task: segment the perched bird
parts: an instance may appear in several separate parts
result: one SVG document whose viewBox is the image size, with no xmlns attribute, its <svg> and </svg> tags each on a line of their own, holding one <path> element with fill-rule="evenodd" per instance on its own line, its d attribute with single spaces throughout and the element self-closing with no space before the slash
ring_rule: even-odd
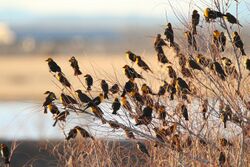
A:
<svg viewBox="0 0 250 167">
<path fill-rule="evenodd" d="M 226 35 L 225 37 L 224 32 L 221 32 L 219 37 L 220 51 L 223 52 L 224 52 L 226 44 Z"/>
<path fill-rule="evenodd" d="M 70 64 L 74 71 L 74 75 L 77 76 L 82 74 L 82 71 L 81 73 L 80 69 L 78 65 L 78 62 L 73 55 L 69 60 L 69 62 L 72 64 Z"/>
<path fill-rule="evenodd" d="M 149 66 L 142 60 L 141 56 L 137 56 L 136 59 L 136 64 L 140 67 L 147 72 L 147 71 L 151 71 L 149 72 L 153 73 Z"/>
<path fill-rule="evenodd" d="M 89 103 L 91 100 L 92 102 L 91 98 L 80 90 L 76 90 L 75 92 L 77 93 L 78 97 L 79 98 L 81 102 L 85 103 Z"/>
<path fill-rule="evenodd" d="M 220 32 L 218 30 L 214 30 L 213 35 L 213 43 L 217 46 L 215 47 L 219 48 L 219 42 Z"/>
<path fill-rule="evenodd" d="M 192 74 L 190 70 L 184 66 L 181 67 L 181 72 L 183 76 L 184 77 L 189 78 L 193 78 Z"/>
<path fill-rule="evenodd" d="M 174 45 L 174 34 L 171 23 L 169 23 L 168 22 L 167 27 L 165 30 L 164 35 L 166 36 L 166 40 L 170 42 L 170 47 L 173 47 Z"/>
<path fill-rule="evenodd" d="M 195 50 L 196 52 L 198 48 L 197 47 L 196 39 L 195 38 L 191 33 L 190 31 L 186 31 L 185 34 L 186 39 L 187 39 L 188 44 L 189 48 L 191 45 Z"/>
<path fill-rule="evenodd" d="M 136 89 L 136 85 L 133 80 L 130 80 L 126 82 L 124 86 L 122 96 L 121 94 L 122 97 L 125 96 L 126 93 L 130 93 L 134 90 Z"/>
<path fill-rule="evenodd" d="M 215 61 L 214 63 L 213 61 L 212 68 L 220 78 L 224 81 L 225 81 L 226 77 L 226 75 L 222 67 L 219 63 Z"/>
<path fill-rule="evenodd" d="M 96 117 L 101 119 L 101 120 L 104 125 L 106 122 L 107 121 L 103 118 L 103 114 L 104 114 L 102 110 L 97 106 L 91 106 L 92 111 Z"/>
<path fill-rule="evenodd" d="M 242 27 L 242 25 L 238 22 L 240 21 L 236 19 L 236 17 L 229 13 L 226 13 L 224 17 L 225 17 L 228 22 L 232 24 L 237 24 Z"/>
<path fill-rule="evenodd" d="M 155 95 L 152 90 L 148 85 L 144 83 L 143 85 L 142 83 L 141 90 L 141 91 L 144 96 L 148 94 Z"/>
<path fill-rule="evenodd" d="M 47 106 L 50 111 L 53 115 L 57 115 L 61 113 L 60 112 L 58 108 L 54 103 L 51 103 Z"/>
<path fill-rule="evenodd" d="M 57 64 L 52 58 L 48 58 L 46 61 L 48 62 L 48 64 L 50 71 L 55 72 L 53 73 L 59 72 L 57 73 L 62 73 L 62 70 L 61 69 Z"/>
<path fill-rule="evenodd" d="M 43 104 L 44 109 L 44 113 L 47 113 L 47 106 L 53 102 L 56 98 L 56 96 L 53 92 L 49 91 L 47 91 L 43 94 L 48 94 L 46 98 L 45 99 L 44 103 Z"/>
<path fill-rule="evenodd" d="M 144 105 L 145 97 L 144 97 L 137 91 L 133 90 L 130 94 L 133 99 L 134 97 L 135 102 L 139 103 L 142 107 Z"/>
<path fill-rule="evenodd" d="M 122 107 L 123 107 L 128 111 L 130 116 L 133 117 L 134 117 L 134 112 L 133 114 L 132 108 L 126 97 L 127 96 L 123 96 L 122 98 L 121 96 L 121 103 Z"/>
<path fill-rule="evenodd" d="M 114 120 L 116 121 L 109 120 L 111 121 L 107 121 L 111 128 L 116 129 L 118 129 L 122 127 L 120 126 L 118 121 Z"/>
<path fill-rule="evenodd" d="M 202 70 L 202 69 L 198 63 L 193 59 L 192 58 L 190 55 L 188 62 L 189 67 L 193 69 L 194 70 Z"/>
<path fill-rule="evenodd" d="M 199 23 L 200 17 L 200 16 L 197 10 L 193 10 L 192 17 L 192 31 L 193 29 L 192 33 L 195 34 L 197 34 L 197 32 L 196 28 Z"/>
<path fill-rule="evenodd" d="M 138 141 L 137 144 L 137 149 L 148 156 L 149 157 L 150 157 L 149 153 L 145 145 L 145 144 L 142 143 Z"/>
<path fill-rule="evenodd" d="M 171 84 L 168 84 L 167 89 L 168 92 L 170 96 L 169 97 L 170 100 L 174 100 L 174 95 L 175 95 L 177 90 L 176 89 L 176 79 L 174 79 Z"/>
<path fill-rule="evenodd" d="M 225 164 L 226 160 L 226 158 L 225 153 L 221 151 L 219 157 L 218 161 L 219 159 L 219 167 L 221 167 Z"/>
<path fill-rule="evenodd" d="M 148 125 L 152 120 L 152 114 L 153 110 L 152 106 L 146 106 L 143 110 L 142 116 L 141 114 L 137 119 L 136 117 L 136 122 L 135 126 L 145 124 L 143 125 Z"/>
<path fill-rule="evenodd" d="M 197 63 L 198 63 L 204 67 L 207 67 L 209 64 L 209 60 L 203 55 L 199 53 L 196 58 Z"/>
<path fill-rule="evenodd" d="M 191 92 L 191 91 L 188 85 L 185 80 L 181 79 L 183 78 L 178 77 L 176 83 L 176 89 L 177 91 L 186 92 Z"/>
<path fill-rule="evenodd" d="M 136 59 L 137 55 L 130 51 L 127 51 L 126 53 L 126 57 L 131 61 L 134 63 L 135 61 L 136 63 Z"/>
<path fill-rule="evenodd" d="M 135 137 L 132 131 L 126 128 L 124 130 L 127 137 L 127 138 L 134 139 L 135 139 Z"/>
<path fill-rule="evenodd" d="M 112 86 L 111 87 L 109 90 L 112 94 L 116 94 L 117 93 L 120 91 L 119 85 L 117 84 L 115 84 Z"/>
<path fill-rule="evenodd" d="M 60 113 L 54 117 L 55 123 L 54 121 L 53 127 L 56 126 L 57 122 L 60 121 L 64 121 L 65 122 L 66 121 L 66 117 L 69 115 L 69 111 L 64 111 Z"/>
<path fill-rule="evenodd" d="M 61 93 L 60 97 L 60 101 L 61 101 L 64 107 L 66 107 L 72 104 L 78 104 L 76 100 L 70 96 L 63 93 Z"/>
<path fill-rule="evenodd" d="M 181 106 L 181 110 L 182 114 L 186 121 L 190 120 L 189 119 L 188 112 L 187 108 L 185 104 L 182 104 Z"/>
<path fill-rule="evenodd" d="M 5 144 L 0 144 L 0 150 L 1 156 L 4 160 L 5 165 L 6 164 L 10 164 L 10 152 L 8 146 Z"/>
<path fill-rule="evenodd" d="M 57 78 L 58 80 L 63 86 L 71 88 L 71 85 L 67 78 L 61 73 L 59 73 L 61 72 L 57 73 Z"/>
<path fill-rule="evenodd" d="M 178 62 L 181 67 L 185 66 L 187 61 L 186 57 L 184 56 L 186 55 L 180 54 L 178 56 Z"/>
<path fill-rule="evenodd" d="M 90 91 L 93 84 L 93 79 L 91 75 L 87 74 L 83 77 L 85 77 L 85 82 L 87 86 L 87 91 Z"/>
<path fill-rule="evenodd" d="M 68 136 L 67 135 L 66 140 L 71 140 L 69 139 L 74 138 L 78 135 L 76 134 L 80 134 L 83 138 L 92 138 L 90 139 L 94 140 L 94 137 L 90 135 L 87 131 L 79 126 L 77 126 L 75 127 L 69 131 Z"/>
<path fill-rule="evenodd" d="M 115 114 L 116 115 L 118 110 L 120 109 L 121 105 L 121 104 L 118 98 L 115 98 L 112 104 L 112 108 L 113 110 L 112 114 Z"/>
<path fill-rule="evenodd" d="M 107 82 L 104 80 L 101 81 L 101 86 L 104 96 L 105 99 L 108 99 L 109 86 Z"/>
<path fill-rule="evenodd" d="M 160 63 L 164 64 L 168 63 L 172 64 L 171 63 L 167 58 L 164 52 L 162 47 L 167 45 L 163 39 L 162 39 L 160 34 L 157 34 L 157 36 L 155 40 L 154 45 L 155 50 L 157 53 L 157 58 Z"/>
<path fill-rule="evenodd" d="M 232 64 L 232 62 L 229 58 L 225 57 L 223 57 L 221 58 L 222 64 L 224 67 L 229 66 L 233 65 Z"/>
<path fill-rule="evenodd" d="M 173 79 L 176 79 L 177 77 L 175 70 L 171 67 L 173 66 L 167 66 L 168 72 L 169 77 Z"/>
<path fill-rule="evenodd" d="M 233 44 L 238 48 L 239 48 L 243 56 L 247 55 L 246 54 L 243 47 L 244 47 L 244 45 L 238 33 L 235 31 L 233 34 Z"/>
<path fill-rule="evenodd" d="M 245 66 L 248 71 L 250 71 L 250 59 L 246 59 L 245 62 Z"/>
<path fill-rule="evenodd" d="M 213 10 L 209 8 L 206 8 L 204 12 L 204 16 L 206 21 L 209 22 L 211 20 L 215 20 L 217 18 L 222 18 L 224 15 L 225 17 L 225 15 L 218 11 Z"/>
<path fill-rule="evenodd" d="M 98 104 L 102 104 L 100 103 L 104 100 L 104 96 L 101 92 L 99 95 L 92 100 L 88 102 L 83 111 L 84 111 L 90 107 L 94 107 L 100 105 Z"/>
<path fill-rule="evenodd" d="M 125 65 L 124 67 L 123 65 L 124 73 L 127 77 L 129 79 L 130 79 L 134 80 L 135 78 L 144 79 L 143 76 L 136 72 L 134 68 L 130 67 L 127 65 Z"/>
<path fill-rule="evenodd" d="M 166 110 L 164 105 L 160 105 L 162 106 L 159 106 L 158 113 L 158 119 L 160 119 L 163 123 L 164 124 L 165 123 L 166 113 L 167 115 Z"/>
</svg>

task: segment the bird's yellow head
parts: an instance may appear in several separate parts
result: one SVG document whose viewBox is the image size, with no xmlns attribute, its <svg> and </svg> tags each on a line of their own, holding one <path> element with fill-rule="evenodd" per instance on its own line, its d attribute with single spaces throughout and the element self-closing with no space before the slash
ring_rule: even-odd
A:
<svg viewBox="0 0 250 167">
<path fill-rule="evenodd" d="M 219 39 L 220 33 L 218 30 L 216 30 L 213 32 L 213 36 L 217 39 Z"/>
<path fill-rule="evenodd" d="M 206 8 L 204 12 L 204 16 L 207 17 L 209 16 L 209 12 L 212 10 L 210 8 Z"/>
<path fill-rule="evenodd" d="M 235 30 L 235 32 L 233 32 L 233 37 L 238 36 L 238 34 Z"/>
<path fill-rule="evenodd" d="M 51 62 L 54 60 L 52 58 L 49 58 L 44 61 Z"/>
</svg>

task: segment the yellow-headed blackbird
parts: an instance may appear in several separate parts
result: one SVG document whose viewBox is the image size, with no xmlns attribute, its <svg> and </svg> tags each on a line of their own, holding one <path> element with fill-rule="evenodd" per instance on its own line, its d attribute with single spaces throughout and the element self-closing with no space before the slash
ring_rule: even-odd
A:
<svg viewBox="0 0 250 167">
<path fill-rule="evenodd" d="M 189 48 L 191 45 L 195 50 L 196 52 L 197 50 L 197 45 L 195 37 L 192 35 L 190 31 L 186 31 L 185 34 L 186 39 L 187 39 L 188 44 Z"/>
<path fill-rule="evenodd" d="M 136 72 L 134 68 L 130 67 L 127 65 L 125 65 L 124 67 L 123 65 L 124 73 L 127 77 L 129 79 L 135 80 L 133 79 L 137 78 L 144 79 L 142 76 L 141 74 L 140 76 L 140 74 Z"/>
<path fill-rule="evenodd" d="M 175 70 L 171 67 L 173 66 L 167 66 L 168 72 L 169 77 L 174 79 L 178 78 L 177 77 Z"/>
<path fill-rule="evenodd" d="M 101 86 L 104 96 L 105 99 L 108 99 L 109 86 L 107 82 L 104 80 L 101 81 Z"/>
<path fill-rule="evenodd" d="M 104 100 L 104 96 L 101 92 L 99 95 L 89 102 L 88 103 L 85 108 L 84 111 L 90 107 L 94 106 L 98 106 L 100 104 L 102 104 L 100 103 Z"/>
<path fill-rule="evenodd" d="M 152 90 L 148 85 L 144 83 L 141 87 L 141 91 L 143 95 L 152 94 L 150 95 L 155 95 L 152 91 Z"/>
<path fill-rule="evenodd" d="M 209 8 L 206 8 L 204 12 L 204 16 L 206 21 L 209 22 L 211 20 L 213 20 L 217 18 L 222 18 L 224 15 L 225 17 L 225 15 L 218 11 L 213 10 Z"/>
<path fill-rule="evenodd" d="M 192 58 L 190 55 L 188 62 L 189 67 L 195 70 L 202 70 L 202 69 L 198 63 L 193 59 Z"/>
<path fill-rule="evenodd" d="M 166 89 L 167 89 L 169 84 L 165 81 L 164 80 L 164 85 L 160 86 L 159 90 L 157 94 L 158 96 L 162 96 L 166 93 Z"/>
<path fill-rule="evenodd" d="M 61 73 L 57 73 L 57 78 L 62 85 L 66 87 L 69 87 L 70 89 L 71 85 L 67 78 Z"/>
<path fill-rule="evenodd" d="M 136 89 L 136 85 L 133 81 L 132 79 L 132 81 L 130 80 L 126 82 L 123 89 L 122 96 L 121 94 L 122 97 L 126 95 L 126 93 L 130 93 L 134 90 Z"/>
<path fill-rule="evenodd" d="M 148 71 L 149 71 L 153 73 L 149 66 L 142 60 L 141 56 L 137 56 L 136 59 L 136 64 L 140 67 L 147 72 Z"/>
<path fill-rule="evenodd" d="M 187 108 L 185 104 L 182 104 L 181 106 L 181 110 L 182 114 L 186 121 L 190 120 L 189 119 L 188 112 Z"/>
<path fill-rule="evenodd" d="M 94 137 L 89 134 L 86 130 L 78 126 L 75 127 L 69 131 L 68 135 L 66 139 L 67 140 L 72 139 L 70 138 L 75 138 L 76 137 L 78 133 L 84 138 L 90 138 L 94 140 Z"/>
<path fill-rule="evenodd" d="M 220 145 L 223 147 L 230 146 L 234 145 L 226 139 L 224 138 L 222 138 L 218 141 L 220 141 Z"/>
<path fill-rule="evenodd" d="M 204 67 L 207 67 L 209 64 L 209 60 L 203 55 L 199 53 L 196 58 L 196 61 L 201 65 Z"/>
<path fill-rule="evenodd" d="M 246 59 L 245 61 L 245 65 L 246 69 L 250 71 L 250 59 Z"/>
<path fill-rule="evenodd" d="M 4 160 L 5 165 L 6 164 L 10 164 L 10 152 L 8 146 L 5 144 L 1 144 L 0 146 L 0 150 L 1 156 Z"/>
<path fill-rule="evenodd" d="M 174 45 L 174 34 L 171 23 L 169 23 L 168 22 L 167 27 L 165 30 L 164 35 L 166 36 L 166 40 L 170 42 L 170 47 L 173 47 Z"/>
<path fill-rule="evenodd" d="M 58 108 L 54 103 L 51 103 L 47 106 L 50 111 L 53 115 L 57 115 L 61 113 L 60 112 Z"/>
<path fill-rule="evenodd" d="M 186 65 L 187 60 L 185 56 L 186 55 L 180 54 L 178 55 L 178 59 L 179 57 L 178 62 L 181 67 Z"/>
<path fill-rule="evenodd" d="M 100 107 L 96 106 L 91 106 L 92 111 L 97 118 L 101 119 L 102 123 L 102 124 L 106 124 L 106 120 L 104 119 L 103 114 L 104 114 Z"/>
<path fill-rule="evenodd" d="M 219 162 L 219 166 L 221 167 L 224 166 L 224 165 L 226 161 L 226 157 L 224 152 L 220 152 L 219 159 L 218 158 Z"/>
<path fill-rule="evenodd" d="M 206 114 L 208 110 L 208 100 L 206 99 L 202 102 L 202 106 L 201 111 L 203 115 L 203 119 L 206 120 Z"/>
<path fill-rule="evenodd" d="M 115 85 L 111 86 L 110 91 L 112 94 L 115 94 L 119 92 L 120 90 L 119 85 L 117 84 L 113 84 Z"/>
<path fill-rule="evenodd" d="M 226 44 L 226 35 L 225 37 L 224 32 L 221 32 L 219 37 L 220 51 L 223 52 L 224 52 Z"/>
<path fill-rule="evenodd" d="M 62 73 L 62 70 L 61 69 L 57 64 L 52 58 L 48 58 L 46 61 L 48 62 L 48 64 L 50 71 L 55 72 L 53 73 L 59 72 L 57 73 Z"/>
<path fill-rule="evenodd" d="M 174 79 L 171 84 L 168 85 L 167 88 L 168 93 L 170 94 L 169 99 L 172 100 L 174 99 L 174 95 L 176 94 L 176 79 Z"/>
<path fill-rule="evenodd" d="M 145 145 L 145 144 L 142 143 L 138 141 L 137 144 L 137 149 L 148 156 L 149 157 L 150 157 L 149 153 Z"/>
<path fill-rule="evenodd" d="M 244 45 L 238 33 L 235 31 L 233 34 L 233 44 L 238 48 L 239 48 L 243 56 L 247 54 L 245 53 L 244 49 Z"/>
<path fill-rule="evenodd" d="M 74 139 L 77 135 L 77 131 L 76 128 L 74 128 L 70 130 L 66 138 L 66 140 Z"/>
<path fill-rule="evenodd" d="M 130 61 L 135 62 L 136 62 L 136 59 L 137 55 L 130 51 L 127 51 L 126 54 L 126 56 Z"/>
<path fill-rule="evenodd" d="M 146 106 L 143 110 L 142 116 L 141 114 L 137 119 L 136 117 L 136 122 L 135 126 L 145 124 L 143 125 L 148 125 L 152 120 L 152 114 L 153 110 L 152 106 Z"/>
<path fill-rule="evenodd" d="M 181 79 L 183 78 L 178 77 L 176 83 L 176 89 L 179 93 L 179 91 L 184 92 L 188 92 L 186 91 L 190 92 L 191 92 L 191 91 L 188 85 L 185 80 Z"/>
<path fill-rule="evenodd" d="M 76 92 L 78 96 L 78 98 L 79 98 L 81 102 L 85 103 L 89 103 L 91 100 L 91 98 L 80 90 L 76 90 Z"/>
<path fill-rule="evenodd" d="M 132 98 L 134 98 L 136 102 L 138 102 L 142 107 L 144 104 L 145 98 L 137 91 L 133 90 L 130 94 Z"/>
<path fill-rule="evenodd" d="M 197 10 L 193 10 L 192 17 L 192 28 L 193 32 L 192 30 L 193 34 L 197 34 L 196 26 L 199 24 L 200 16 Z"/>
<path fill-rule="evenodd" d="M 56 126 L 57 122 L 60 121 L 64 121 L 65 122 L 66 121 L 66 117 L 69 115 L 69 111 L 64 111 L 60 113 L 54 117 L 55 123 L 54 121 L 53 127 Z"/>
<path fill-rule="evenodd" d="M 215 47 L 219 48 L 219 42 L 220 32 L 217 30 L 216 29 L 213 33 L 213 43 L 217 46 Z"/>
<path fill-rule="evenodd" d="M 229 58 L 225 57 L 223 57 L 221 58 L 222 64 L 224 67 L 229 66 L 233 65 L 232 64 L 232 62 Z"/>
<path fill-rule="evenodd" d="M 91 75 L 87 74 L 83 77 L 85 77 L 85 82 L 87 86 L 87 90 L 90 91 L 93 84 L 93 79 Z"/>
<path fill-rule="evenodd" d="M 127 138 L 134 139 L 135 139 L 135 137 L 132 131 L 126 128 L 124 130 L 127 137 Z"/>
<path fill-rule="evenodd" d="M 115 98 L 112 104 L 112 108 L 113 110 L 112 114 L 115 114 L 116 115 L 118 110 L 120 109 L 121 105 L 121 104 L 118 98 Z"/>
<path fill-rule="evenodd" d="M 132 108 L 129 102 L 127 101 L 126 96 L 122 96 L 124 97 L 121 97 L 121 103 L 122 107 L 124 107 L 129 113 L 130 117 L 134 117 L 134 112 L 133 114 Z"/>
<path fill-rule="evenodd" d="M 157 36 L 154 43 L 154 47 L 157 53 L 157 58 L 159 62 L 163 64 L 170 63 L 171 63 L 167 58 L 164 52 L 162 47 L 167 45 L 163 39 L 162 39 L 160 34 L 157 34 Z"/>
<path fill-rule="evenodd" d="M 193 78 L 192 74 L 190 70 L 184 66 L 181 67 L 181 72 L 183 76 L 184 77 L 189 78 Z"/>
<path fill-rule="evenodd" d="M 165 122 L 166 114 L 166 110 L 164 105 L 162 105 L 159 107 L 158 114 L 158 119 L 160 119 L 164 124 Z"/>
<path fill-rule="evenodd" d="M 66 107 L 71 104 L 77 104 L 77 101 L 73 98 L 70 96 L 63 93 L 61 93 L 60 97 L 60 101 L 61 101 L 64 107 Z"/>
<path fill-rule="evenodd" d="M 74 75 L 77 76 L 82 74 L 82 72 L 81 72 L 79 67 L 78 62 L 75 58 L 74 56 L 70 58 L 69 61 L 71 64 L 70 64 L 74 71 Z"/>
<path fill-rule="evenodd" d="M 48 94 L 48 95 L 45 100 L 43 104 L 44 109 L 44 113 L 47 113 L 47 106 L 53 102 L 56 98 L 56 96 L 53 92 L 47 91 L 43 94 Z"/>
<path fill-rule="evenodd" d="M 226 20 L 230 23 L 233 24 L 237 24 L 242 27 L 242 25 L 238 22 L 240 21 L 236 19 L 236 17 L 229 13 L 226 13 L 225 16 Z"/>
<path fill-rule="evenodd" d="M 214 63 L 213 61 L 212 67 L 213 69 L 220 78 L 224 81 L 226 79 L 226 75 L 221 65 L 219 64 L 221 63 L 219 63 L 215 61 Z"/>
<path fill-rule="evenodd" d="M 114 129 L 120 129 L 121 127 L 119 124 L 119 122 L 115 120 L 116 121 L 113 121 L 109 120 L 111 121 L 107 121 L 110 127 Z"/>
</svg>

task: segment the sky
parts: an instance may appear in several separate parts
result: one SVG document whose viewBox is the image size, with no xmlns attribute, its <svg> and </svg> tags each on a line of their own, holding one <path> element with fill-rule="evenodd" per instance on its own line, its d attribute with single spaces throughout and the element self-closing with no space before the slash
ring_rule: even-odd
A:
<svg viewBox="0 0 250 167">
<path fill-rule="evenodd" d="M 122 17 L 134 16 L 141 17 L 153 17 L 162 18 L 166 17 L 165 14 L 169 17 L 174 14 L 169 4 L 169 1 L 174 4 L 174 8 L 176 12 L 185 15 L 189 14 L 192 9 L 195 8 L 200 7 L 200 11 L 207 6 L 211 5 L 211 0 L 178 0 L 112 0 L 0 0 L 0 21 L 10 22 L 21 21 L 26 21 L 32 19 L 43 18 L 64 17 L 68 16 L 83 17 L 99 17 L 103 16 Z M 243 17 L 249 16 L 249 11 L 247 14 L 245 11 L 250 10 L 250 0 L 240 0 L 240 14 Z"/>
</svg>

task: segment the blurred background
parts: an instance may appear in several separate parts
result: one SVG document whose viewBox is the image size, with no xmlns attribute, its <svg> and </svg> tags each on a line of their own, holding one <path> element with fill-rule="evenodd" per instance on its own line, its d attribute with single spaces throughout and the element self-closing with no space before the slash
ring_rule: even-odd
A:
<svg viewBox="0 0 250 167">
<path fill-rule="evenodd" d="M 68 61 L 71 56 L 75 56 L 79 60 L 80 66 L 84 73 L 93 73 L 93 66 L 98 67 L 98 71 L 111 72 L 115 69 L 118 74 L 121 70 L 120 65 L 126 63 L 124 52 L 130 50 L 142 55 L 148 59 L 156 59 L 153 46 L 154 37 L 159 33 L 163 33 L 167 22 L 171 22 L 174 28 L 177 38 L 182 37 L 185 30 L 183 23 L 178 19 L 186 20 L 185 24 L 189 24 L 193 8 L 198 9 L 201 16 L 201 24 L 205 24 L 202 15 L 203 9 L 212 4 L 209 0 L 200 2 L 189 0 L 183 0 L 179 1 L 173 0 L 105 0 L 70 0 L 72 1 L 64 0 L 0 0 L 0 116 L 0 139 L 4 140 L 25 139 L 56 139 L 64 137 L 57 128 L 51 128 L 52 122 L 51 115 L 44 115 L 42 111 L 42 104 L 44 97 L 43 93 L 47 90 L 56 90 L 58 89 L 53 82 L 53 77 L 49 74 L 47 65 L 44 60 L 51 56 L 63 69 L 63 71 L 71 77 L 73 73 Z M 242 33 L 243 41 L 249 43 L 250 36 L 248 32 L 250 22 L 249 18 L 250 2 L 247 0 L 240 0 L 238 16 L 244 28 Z M 233 2 L 230 7 L 229 11 L 235 14 L 235 5 Z M 76 88 L 81 88 L 79 84 L 76 83 Z M 177 20 L 175 15 L 180 16 Z M 249 50 L 246 46 L 246 51 Z"/>
</svg>

